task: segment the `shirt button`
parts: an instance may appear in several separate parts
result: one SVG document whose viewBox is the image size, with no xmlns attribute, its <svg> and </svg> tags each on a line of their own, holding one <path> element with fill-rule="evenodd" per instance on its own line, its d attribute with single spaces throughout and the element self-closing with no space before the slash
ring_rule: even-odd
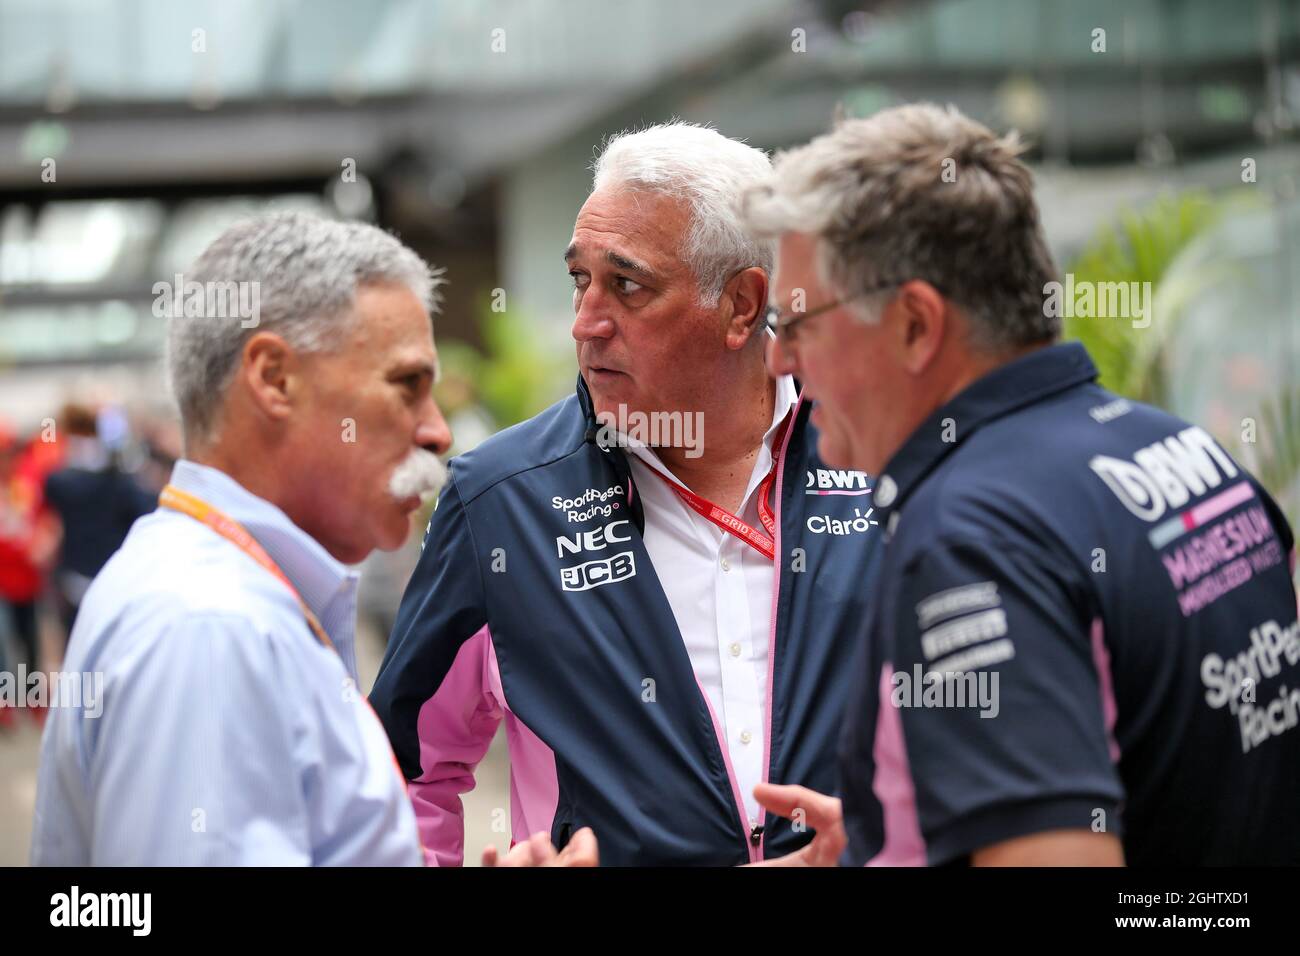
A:
<svg viewBox="0 0 1300 956">
<path fill-rule="evenodd" d="M 740 735 L 740 739 L 743 744 L 749 744 L 752 739 L 752 734 L 747 730 L 743 730 Z"/>
<path fill-rule="evenodd" d="M 722 557 L 720 562 L 723 570 L 725 572 L 730 570 L 730 563 L 726 557 Z"/>
<path fill-rule="evenodd" d="M 729 645 L 729 650 L 732 657 L 739 657 L 741 653 L 741 646 L 739 642 L 734 642 Z"/>
<path fill-rule="evenodd" d="M 874 493 L 873 500 L 882 507 L 887 507 L 895 500 L 898 490 L 897 486 L 893 479 L 886 474 L 879 477 Z"/>
</svg>

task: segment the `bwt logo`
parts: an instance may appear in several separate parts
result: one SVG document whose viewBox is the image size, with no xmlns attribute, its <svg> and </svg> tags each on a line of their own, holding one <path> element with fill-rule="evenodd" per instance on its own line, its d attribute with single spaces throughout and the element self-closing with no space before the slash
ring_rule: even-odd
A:
<svg viewBox="0 0 1300 956">
<path fill-rule="evenodd" d="M 572 537 L 561 535 L 556 538 L 557 557 L 563 558 L 567 555 L 578 554 L 588 551 L 602 551 L 611 543 L 620 543 L 630 541 L 632 536 L 626 530 L 629 520 L 620 520 L 599 528 L 587 531 L 581 531 Z"/>
<path fill-rule="evenodd" d="M 865 472 L 849 470 L 819 469 L 807 471 L 806 494 L 819 494 L 824 492 L 856 495 L 865 494 L 871 490 L 868 482 L 869 478 Z"/>
<path fill-rule="evenodd" d="M 634 576 L 636 572 L 633 552 L 625 551 L 607 558 L 595 560 L 578 565 L 561 569 L 562 588 L 566 591 L 584 591 L 601 585 L 618 582 Z"/>
<path fill-rule="evenodd" d="M 1135 452 L 1132 462 L 1101 455 L 1092 458 L 1089 465 L 1131 513 L 1143 520 L 1155 521 L 1168 510 L 1183 507 L 1194 495 L 1199 496 L 1221 484 L 1225 475 L 1231 479 L 1239 473 L 1232 461 L 1203 429 L 1193 426 Z"/>
</svg>

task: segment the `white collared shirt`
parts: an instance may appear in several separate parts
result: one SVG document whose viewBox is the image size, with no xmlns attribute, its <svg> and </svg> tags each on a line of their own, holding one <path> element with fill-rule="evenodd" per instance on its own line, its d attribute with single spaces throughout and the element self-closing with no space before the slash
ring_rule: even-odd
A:
<svg viewBox="0 0 1300 956">
<path fill-rule="evenodd" d="M 746 809 L 750 830 L 763 819 L 752 790 L 764 777 L 767 677 L 775 575 L 773 563 L 740 538 L 723 530 L 687 505 L 653 470 L 684 487 L 649 448 L 630 440 L 626 444 L 638 494 L 642 497 L 645 519 L 644 543 L 673 612 L 697 679 L 725 736 L 724 742 Z M 737 515 L 759 531 L 764 530 L 759 517 L 757 489 L 772 467 L 774 433 L 798 399 L 794 381 L 789 375 L 776 381 L 773 417 L 759 450 Z"/>
</svg>

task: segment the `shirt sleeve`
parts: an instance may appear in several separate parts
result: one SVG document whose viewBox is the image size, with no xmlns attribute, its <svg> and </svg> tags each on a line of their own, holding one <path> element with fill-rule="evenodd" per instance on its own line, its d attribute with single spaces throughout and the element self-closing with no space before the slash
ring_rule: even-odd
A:
<svg viewBox="0 0 1300 956">
<path fill-rule="evenodd" d="M 258 631 L 250 620 L 238 614 L 202 614 L 183 617 L 147 649 L 107 675 L 102 710 L 87 738 L 91 823 L 90 863 L 96 865 L 307 865 L 313 862 L 306 796 L 292 729 L 285 715 L 299 705 L 300 684 L 270 636 Z"/>
<path fill-rule="evenodd" d="M 503 705 L 489 688 L 486 655 L 491 653 L 478 556 L 457 486 L 453 477 L 442 493 L 426 533 L 421 557 L 403 596 L 385 657 L 369 698 L 387 732 L 402 773 L 410 783 L 409 789 L 428 863 L 457 864 L 463 860 L 463 812 L 460 795 L 474 787 L 474 770 L 489 746 L 502 717 Z"/>
<path fill-rule="evenodd" d="M 897 708 L 916 797 L 918 819 L 930 864 L 948 863 L 1005 840 L 1045 830 L 1087 828 L 1118 833 L 1122 789 L 1113 759 L 1102 688 L 1110 685 L 1099 673 L 1097 651 L 1082 603 L 1083 587 L 1062 564 L 1004 542 L 944 541 L 928 548 L 904 572 L 902 589 L 894 609 L 889 705 Z"/>
</svg>

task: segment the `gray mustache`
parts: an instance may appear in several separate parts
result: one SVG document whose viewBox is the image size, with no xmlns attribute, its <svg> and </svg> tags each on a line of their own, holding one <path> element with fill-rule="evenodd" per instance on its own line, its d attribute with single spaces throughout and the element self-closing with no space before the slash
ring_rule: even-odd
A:
<svg viewBox="0 0 1300 956">
<path fill-rule="evenodd" d="M 447 469 L 437 455 L 425 449 L 415 448 L 403 460 L 394 471 L 390 480 L 388 489 L 391 496 L 400 499 L 416 496 L 423 498 L 429 497 L 440 491 L 447 478 Z"/>
</svg>

